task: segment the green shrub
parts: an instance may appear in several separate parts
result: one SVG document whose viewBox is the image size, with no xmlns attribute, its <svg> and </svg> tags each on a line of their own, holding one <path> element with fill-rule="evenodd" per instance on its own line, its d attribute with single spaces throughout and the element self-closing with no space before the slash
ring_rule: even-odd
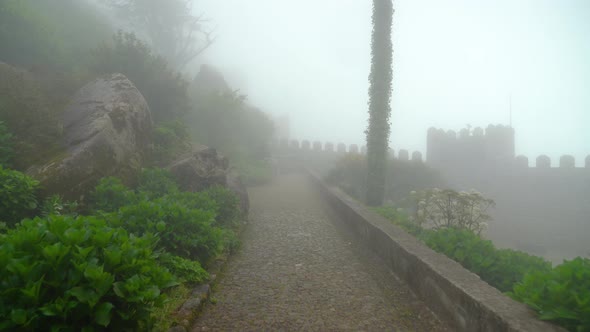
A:
<svg viewBox="0 0 590 332">
<path fill-rule="evenodd" d="M 161 166 L 166 165 L 173 161 L 177 157 L 183 153 L 191 150 L 190 139 L 187 128 L 181 121 L 171 121 L 169 122 L 161 123 L 155 128 L 153 137 L 154 147 L 152 158 L 152 163 L 157 166 Z"/>
<path fill-rule="evenodd" d="M 181 281 L 186 282 L 201 283 L 209 279 L 209 275 L 206 270 L 203 269 L 201 265 L 198 261 L 189 260 L 178 256 L 172 255 L 168 253 L 163 253 L 159 258 L 160 264 L 167 268 Z"/>
<path fill-rule="evenodd" d="M 272 181 L 273 175 L 273 171 L 272 167 L 270 163 L 264 160 L 254 159 L 242 159 L 235 162 L 233 166 L 235 167 L 241 178 L 243 182 L 246 186 L 252 186 L 263 185 L 268 183 Z"/>
<path fill-rule="evenodd" d="M 189 259 L 196 259 L 202 262 L 206 262 L 219 253 L 222 249 L 223 230 L 214 226 L 215 210 L 205 210 L 188 207 L 184 202 L 176 200 L 174 194 L 151 201 L 142 201 L 136 204 L 122 207 L 115 213 L 117 221 L 116 225 L 121 226 L 133 234 L 142 235 L 148 233 L 157 233 L 160 238 L 158 246 L 168 252 Z"/>
<path fill-rule="evenodd" d="M 461 264 L 465 268 L 478 275 L 489 284 L 503 292 L 511 291 L 514 285 L 522 280 L 526 273 L 535 272 L 548 272 L 551 268 L 551 264 L 544 259 L 521 252 L 507 249 L 497 250 L 491 241 L 482 239 L 470 231 L 463 229 L 446 228 L 428 233 L 425 239 L 425 243 L 434 250 L 442 253 Z"/>
<path fill-rule="evenodd" d="M 47 217 L 51 215 L 61 216 L 62 215 L 70 215 L 74 217 L 78 215 L 78 204 L 76 201 L 72 202 L 64 202 L 62 197 L 59 195 L 53 195 L 46 198 L 43 202 L 41 206 L 41 214 L 43 217 Z"/>
<path fill-rule="evenodd" d="M 410 220 L 405 212 L 401 209 L 396 209 L 392 207 L 385 206 L 371 208 L 373 211 L 391 221 L 397 225 L 401 227 L 409 233 L 419 238 L 426 232 L 422 227 L 415 223 Z"/>
<path fill-rule="evenodd" d="M 525 252 L 509 249 L 496 249 L 496 261 L 493 268 L 488 273 L 488 282 L 495 287 L 504 292 L 511 291 L 515 284 L 522 281 L 526 274 L 534 272 L 543 273 L 548 273 L 551 269 L 551 263 L 540 257 L 529 254 Z"/>
<path fill-rule="evenodd" d="M 477 235 L 470 231 L 462 229 L 446 228 L 429 233 L 424 242 L 431 248 L 436 251 L 442 253 L 461 264 L 463 267 L 480 276 L 483 280 L 488 281 L 486 276 L 488 271 L 492 268 L 496 261 L 495 252 L 495 247 L 491 241 L 482 239 Z M 506 291 L 512 288 L 501 290 Z"/>
<path fill-rule="evenodd" d="M 144 193 L 148 199 L 152 199 L 159 198 L 165 195 L 177 193 L 179 192 L 178 186 L 170 172 L 166 170 L 158 168 L 152 168 L 150 169 L 143 169 L 140 178 L 139 185 L 137 189 L 140 192 Z"/>
<path fill-rule="evenodd" d="M 392 221 L 422 241 L 433 250 L 444 254 L 475 274 L 479 275 L 481 279 L 503 292 L 511 291 L 514 285 L 522 280 L 527 273 L 548 271 L 552 268 L 549 262 L 539 257 L 533 256 L 523 252 L 509 249 L 497 249 L 491 241 L 483 239 L 467 229 L 445 228 L 434 230 L 425 229 L 407 217 L 405 213 L 390 207 L 372 208 L 377 213 Z"/>
<path fill-rule="evenodd" d="M 112 212 L 117 210 L 123 206 L 135 203 L 139 200 L 138 196 L 131 190 L 124 185 L 122 183 L 120 179 L 113 177 L 105 177 L 99 181 L 99 183 L 91 194 L 91 202 L 94 209 L 106 212 Z"/>
<path fill-rule="evenodd" d="M 13 138 L 12 134 L 8 130 L 3 121 L 0 121 L 0 166 L 4 166 L 6 167 L 10 165 L 14 154 L 12 138 Z"/>
<path fill-rule="evenodd" d="M 512 297 L 530 306 L 539 313 L 540 319 L 552 321 L 564 327 L 570 331 L 581 332 L 590 331 L 590 259 L 578 257 L 570 261 L 565 261 L 548 272 L 536 272 L 526 275 L 523 281 L 515 285 Z"/>
<path fill-rule="evenodd" d="M 215 220 L 217 225 L 227 227 L 235 225 L 238 221 L 240 213 L 239 206 L 239 198 L 230 190 L 220 186 L 214 186 L 203 191 L 203 194 L 207 195 L 214 202 L 217 207 Z"/>
<path fill-rule="evenodd" d="M 14 225 L 24 218 L 30 216 L 37 207 L 37 200 L 35 195 L 39 184 L 39 182 L 18 171 L 5 169 L 0 165 L 0 221 L 4 221 L 10 226 Z"/>
<path fill-rule="evenodd" d="M 137 238 L 122 229 L 109 227 L 105 220 L 91 217 L 51 216 L 46 219 L 25 220 L 17 227 L 0 236 L 0 320 L 0 330 L 53 330 L 57 331 L 102 330 L 124 331 L 149 327 L 150 308 L 163 302 L 161 290 L 176 284 L 171 274 L 157 264 L 153 249 L 157 240 L 152 234 Z"/>
</svg>

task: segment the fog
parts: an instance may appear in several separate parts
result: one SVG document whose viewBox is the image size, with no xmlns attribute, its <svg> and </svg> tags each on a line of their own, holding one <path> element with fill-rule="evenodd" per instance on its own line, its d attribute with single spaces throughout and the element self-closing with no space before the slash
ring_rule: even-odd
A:
<svg viewBox="0 0 590 332">
<path fill-rule="evenodd" d="M 398 0 L 394 2 L 395 11 L 393 31 L 394 63 L 391 145 L 396 150 L 401 148 L 425 152 L 427 128 L 433 126 L 457 131 L 467 125 L 485 127 L 489 124 L 512 124 L 516 132 L 516 153 L 526 155 L 532 160 L 540 154 L 547 154 L 555 167 L 561 154 L 573 154 L 579 167 L 590 150 L 590 134 L 583 126 L 590 121 L 590 97 L 587 92 L 590 81 L 590 19 L 590 3 L 584 0 L 553 1 L 547 0 L 497 1 L 491 2 L 459 0 Z M 218 39 L 200 60 L 220 68 L 234 87 L 247 94 L 252 102 L 270 114 L 289 114 L 292 138 L 363 144 L 367 118 L 367 95 L 370 60 L 371 2 L 357 0 L 287 1 L 265 0 L 200 0 L 195 8 L 210 19 Z M 510 98 L 512 109 L 512 120 L 510 116 Z"/>
</svg>

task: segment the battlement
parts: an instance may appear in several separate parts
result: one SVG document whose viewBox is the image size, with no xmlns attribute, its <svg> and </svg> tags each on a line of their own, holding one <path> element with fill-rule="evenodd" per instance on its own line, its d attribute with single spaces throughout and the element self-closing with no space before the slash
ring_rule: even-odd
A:
<svg viewBox="0 0 590 332">
<path fill-rule="evenodd" d="M 520 155 L 515 158 L 513 165 L 517 168 L 536 168 L 540 169 L 559 168 L 568 169 L 583 168 L 590 169 L 590 154 L 585 159 L 584 166 L 580 167 L 576 167 L 575 157 L 571 155 L 562 155 L 559 160 L 559 163 L 557 167 L 551 167 L 551 158 L 546 155 L 542 155 L 538 156 L 535 160 L 535 165 L 531 166 L 529 163 L 529 158 L 522 155 Z"/>
<path fill-rule="evenodd" d="M 478 164 L 503 164 L 515 158 L 515 133 L 513 128 L 499 125 L 501 126 L 488 126 L 485 131 L 479 127 L 472 130 L 468 128 L 460 130 L 458 134 L 454 131 L 445 131 L 441 129 L 429 128 L 427 136 L 427 160 L 429 164 L 439 167 L 453 167 L 457 163 L 466 164 L 475 168 Z"/>
<path fill-rule="evenodd" d="M 515 132 L 512 127 L 500 125 L 496 126 L 490 125 L 484 130 L 478 127 L 472 130 L 465 128 L 457 133 L 451 130 L 447 131 L 430 127 L 427 134 L 427 162 L 434 167 L 444 170 L 454 169 L 459 170 L 466 170 L 486 168 L 533 168 L 529 164 L 529 159 L 523 155 L 515 156 Z M 575 158 L 569 154 L 561 156 L 558 167 L 552 167 L 550 158 L 544 154 L 536 158 L 534 168 L 544 169 L 555 168 L 572 169 L 576 168 Z M 590 169 L 590 154 L 585 160 L 585 167 L 577 167 Z"/>
<path fill-rule="evenodd" d="M 328 154 L 344 155 L 345 154 L 366 154 L 366 146 L 362 145 L 354 144 L 347 145 L 343 143 L 338 143 L 304 140 L 290 139 L 281 139 L 274 143 L 275 150 L 280 153 L 309 152 Z M 421 152 L 415 151 L 411 153 L 405 149 L 400 149 L 396 155 L 394 149 L 389 149 L 389 155 L 391 159 L 396 159 L 404 161 L 408 161 L 423 162 L 423 156 Z"/>
</svg>

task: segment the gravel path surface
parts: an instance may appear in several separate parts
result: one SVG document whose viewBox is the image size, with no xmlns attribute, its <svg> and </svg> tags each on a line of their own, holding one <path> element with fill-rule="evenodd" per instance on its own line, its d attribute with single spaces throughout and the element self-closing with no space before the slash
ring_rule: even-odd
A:
<svg viewBox="0 0 590 332">
<path fill-rule="evenodd" d="M 412 292 L 391 273 L 377 257 L 355 241 L 348 232 L 337 227 L 328 207 L 323 203 L 305 175 L 292 174 L 278 177 L 273 184 L 249 190 L 251 205 L 250 221 L 243 235 L 241 250 L 229 262 L 212 295 L 218 302 L 207 306 L 193 327 L 191 331 L 337 331 L 341 330 L 368 331 L 445 331 L 449 330 L 426 308 L 424 303 L 416 299 Z"/>
</svg>

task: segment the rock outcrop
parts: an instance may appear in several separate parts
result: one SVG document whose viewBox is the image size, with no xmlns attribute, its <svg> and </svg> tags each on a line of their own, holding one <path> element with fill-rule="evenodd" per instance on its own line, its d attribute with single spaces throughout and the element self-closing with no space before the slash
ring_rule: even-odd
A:
<svg viewBox="0 0 590 332">
<path fill-rule="evenodd" d="M 231 90 L 223 75 L 213 67 L 209 65 L 205 64 L 201 65 L 199 73 L 195 77 L 193 81 L 192 88 L 195 93 L 200 94 L 204 94 L 206 95 L 215 92 L 219 93 L 230 92 Z"/>
<path fill-rule="evenodd" d="M 217 185 L 225 187 L 229 189 L 237 195 L 240 201 L 240 209 L 243 216 L 247 215 L 249 208 L 249 201 L 247 191 L 237 174 L 230 168 L 228 160 L 214 149 L 204 146 L 199 146 L 194 148 L 192 152 L 182 156 L 166 168 L 172 173 L 182 190 L 196 192 Z"/>
<path fill-rule="evenodd" d="M 66 153 L 43 166 L 30 168 L 29 173 L 39 180 L 46 194 L 58 193 L 69 199 L 77 199 L 94 187 L 99 179 L 105 176 L 117 176 L 130 185 L 134 181 L 148 153 L 151 142 L 152 122 L 147 102 L 131 81 L 121 74 L 111 74 L 99 78 L 80 89 L 73 98 L 63 115 L 64 145 Z"/>
</svg>

